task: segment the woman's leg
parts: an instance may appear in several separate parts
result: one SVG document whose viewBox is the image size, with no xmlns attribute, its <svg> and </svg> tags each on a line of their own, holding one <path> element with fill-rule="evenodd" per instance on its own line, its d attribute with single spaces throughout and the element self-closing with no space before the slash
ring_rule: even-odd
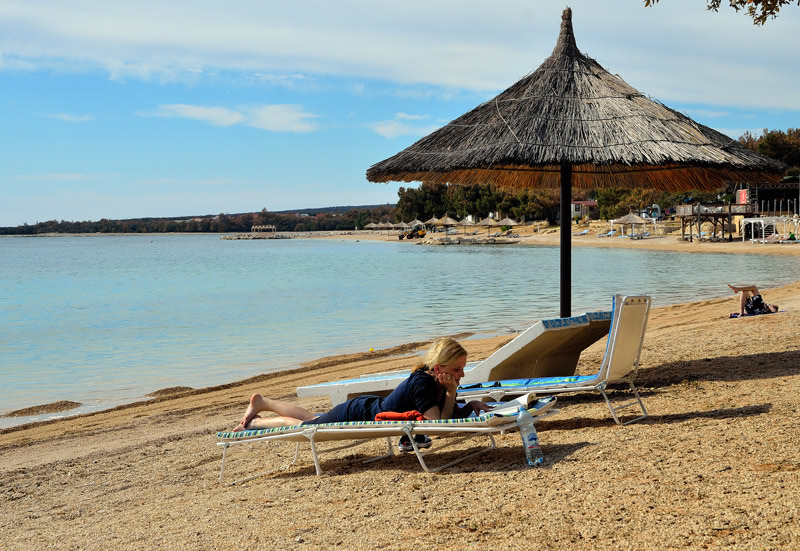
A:
<svg viewBox="0 0 800 551">
<path fill-rule="evenodd" d="M 734 293 L 742 293 L 740 300 L 740 307 L 739 316 L 744 315 L 745 311 L 745 307 L 750 297 L 756 295 L 760 294 L 756 285 L 735 286 L 728 284 L 729 288 L 731 288 Z"/>
<path fill-rule="evenodd" d="M 735 286 L 728 284 L 729 288 L 731 288 L 734 293 L 745 292 L 749 292 L 754 295 L 760 294 L 756 285 Z"/>
<path fill-rule="evenodd" d="M 295 404 L 265 398 L 259 394 L 253 394 L 248 407 L 240 423 L 233 431 L 239 431 L 248 428 L 271 428 L 275 427 L 295 425 L 307 420 L 313 419 L 315 415 L 307 410 Z M 264 411 L 269 411 L 277 413 L 279 417 L 262 418 L 258 417 L 258 413 Z"/>
</svg>

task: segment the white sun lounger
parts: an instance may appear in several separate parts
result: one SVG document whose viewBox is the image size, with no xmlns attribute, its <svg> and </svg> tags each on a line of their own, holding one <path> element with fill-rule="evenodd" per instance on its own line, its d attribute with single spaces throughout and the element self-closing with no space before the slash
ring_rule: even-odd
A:
<svg viewBox="0 0 800 551">
<path fill-rule="evenodd" d="M 462 380 L 464 384 L 513 378 L 573 375 L 582 351 L 608 333 L 611 321 L 611 311 L 587 313 L 569 318 L 558 318 L 539 321 L 481 362 L 468 367 Z M 297 397 L 328 396 L 332 404 L 336 405 L 356 396 L 365 394 L 386 395 L 398 386 L 411 373 L 407 370 L 360 377 L 356 379 L 329 382 L 298 387 Z"/>
<path fill-rule="evenodd" d="M 217 433 L 217 445 L 223 448 L 219 482 L 223 485 L 227 450 L 232 445 L 269 441 L 288 441 L 297 443 L 293 461 L 284 468 L 296 464 L 301 443 L 309 442 L 317 476 L 323 473 L 319 459 L 321 453 L 336 451 L 362 444 L 373 438 L 387 438 L 388 453 L 363 461 L 368 463 L 393 456 L 392 437 L 408 436 L 411 442 L 418 461 L 425 472 L 434 473 L 462 462 L 496 447 L 494 434 L 516 429 L 516 415 L 520 403 L 528 404 L 529 396 L 524 396 L 521 401 L 512 402 L 491 412 L 479 416 L 462 419 L 428 420 L 422 421 L 368 421 L 289 426 L 278 428 Z M 488 446 L 462 456 L 446 464 L 433 468 L 429 467 L 424 457 L 433 451 L 439 451 L 465 440 L 480 435 L 487 435 L 490 441 Z M 443 445 L 436 444 L 435 450 L 420 451 L 414 438 L 415 433 L 442 436 L 447 435 L 456 436 Z M 528 410 L 535 419 L 558 412 L 552 407 L 556 400 L 554 396 L 530 402 Z M 318 442 L 352 441 L 346 444 L 333 448 L 322 450 L 317 447 Z M 235 481 L 231 485 L 243 482 L 275 472 L 274 470 L 260 473 Z"/>
<path fill-rule="evenodd" d="M 599 371 L 592 375 L 517 379 L 487 382 L 470 385 L 461 385 L 458 390 L 458 400 L 467 400 L 487 398 L 499 400 L 506 396 L 525 393 L 548 394 L 568 392 L 597 391 L 602 394 L 616 423 L 627 424 L 646 418 L 647 412 L 633 381 L 636 375 L 652 297 L 644 296 L 629 296 L 615 295 L 613 317 L 605 354 Z M 613 406 L 606 391 L 607 385 L 616 382 L 627 382 L 635 399 L 617 406 Z M 622 423 L 616 414 L 618 410 L 637 404 L 641 407 L 642 415 Z"/>
</svg>

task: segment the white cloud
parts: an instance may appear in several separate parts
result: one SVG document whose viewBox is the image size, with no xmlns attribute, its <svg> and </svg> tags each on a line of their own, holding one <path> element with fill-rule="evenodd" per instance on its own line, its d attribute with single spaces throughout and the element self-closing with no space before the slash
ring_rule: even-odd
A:
<svg viewBox="0 0 800 551">
<path fill-rule="evenodd" d="M 187 118 L 207 122 L 216 126 L 231 126 L 243 122 L 245 118 L 241 112 L 222 107 L 210 107 L 180 104 L 170 104 L 168 105 L 162 105 L 155 111 L 151 113 L 139 113 L 145 115 L 170 118 L 174 117 L 179 118 Z"/>
<path fill-rule="evenodd" d="M 429 117 L 426 115 L 419 115 L 409 114 L 398 112 L 396 115 L 396 119 L 401 120 L 423 120 Z"/>
<path fill-rule="evenodd" d="M 90 121 L 94 119 L 91 115 L 76 115 L 64 113 L 56 113 L 54 114 L 41 114 L 40 116 L 54 119 L 72 123 L 81 123 Z"/>
<path fill-rule="evenodd" d="M 312 75 L 389 80 L 397 83 L 486 92 L 501 90 L 540 65 L 550 53 L 558 35 L 562 4 L 540 0 L 508 0 L 500 10 L 493 4 L 474 0 L 406 1 L 401 5 L 360 0 L 282 2 L 247 0 L 224 4 L 210 0 L 146 0 L 111 3 L 101 0 L 66 3 L 60 0 L 4 0 L 0 5 L 0 70 L 31 69 L 106 70 L 113 79 L 154 79 L 168 82 L 210 78 L 227 71 L 257 75 L 262 81 L 281 86 L 297 86 Z M 675 101 L 769 108 L 796 109 L 796 91 L 800 86 L 800 73 L 786 69 L 796 66 L 796 29 L 800 21 L 800 8 L 791 5 L 762 27 L 755 27 L 747 15 L 724 6 L 718 13 L 708 12 L 699 0 L 669 0 L 650 8 L 629 0 L 572 0 L 573 20 L 578 47 L 614 73 L 619 73 L 634 86 L 669 103 Z"/>
<path fill-rule="evenodd" d="M 266 105 L 245 107 L 248 116 L 246 125 L 276 132 L 310 132 L 316 130 L 317 126 L 311 123 L 309 119 L 317 118 L 317 115 L 309 113 L 303 111 L 301 106 L 297 105 L 286 104 L 284 105 Z"/>
<path fill-rule="evenodd" d="M 319 129 L 310 119 L 316 119 L 318 115 L 304 111 L 301 106 L 289 104 L 263 105 L 243 105 L 233 109 L 222 107 L 214 107 L 179 104 L 160 105 L 156 111 L 139 111 L 140 116 L 146 116 L 174 118 L 186 118 L 209 123 L 216 126 L 224 126 L 243 125 L 275 132 L 311 132 Z"/>
<path fill-rule="evenodd" d="M 686 111 L 689 116 L 693 118 L 713 118 L 728 117 L 731 113 L 727 111 L 716 111 L 700 109 L 687 109 Z"/>
<path fill-rule="evenodd" d="M 367 126 L 380 135 L 388 139 L 392 139 L 398 137 L 407 135 L 421 137 L 429 134 L 440 127 L 439 125 L 434 125 L 416 126 L 395 118 L 395 120 L 382 121 L 371 123 Z"/>
</svg>

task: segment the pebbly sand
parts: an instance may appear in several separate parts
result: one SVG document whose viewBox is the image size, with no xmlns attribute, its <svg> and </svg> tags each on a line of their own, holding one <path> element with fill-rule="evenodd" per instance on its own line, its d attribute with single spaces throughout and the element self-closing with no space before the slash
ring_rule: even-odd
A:
<svg viewBox="0 0 800 551">
<path fill-rule="evenodd" d="M 413 456 L 401 456 L 366 466 L 359 461 L 382 452 L 384 440 L 323 456 L 324 476 L 317 477 L 306 448 L 295 466 L 236 487 L 218 486 L 220 454 L 213 433 L 234 427 L 253 391 L 295 401 L 296 386 L 411 366 L 428 343 L 412 343 L 385 351 L 322 359 L 289 371 L 207 389 L 172 388 L 148 401 L 100 413 L 0 431 L 0 549 L 227 549 L 259 546 L 263 549 L 533 549 L 800 549 L 800 465 L 798 407 L 800 392 L 800 281 L 777 289 L 762 290 L 767 301 L 781 304 L 780 314 L 732 320 L 726 316 L 739 305 L 734 295 L 652 310 L 637 381 L 651 417 L 622 429 L 614 424 L 599 394 L 560 395 L 560 413 L 537 424 L 548 466 L 536 469 L 525 466 L 518 433 L 499 436 L 497 449 L 434 476 L 422 472 Z M 289 463 L 295 450 L 292 444 L 258 444 L 230 449 L 228 475 L 234 478 Z M 674 250 L 800 254 L 800 245 L 756 245 L 737 243 L 680 243 L 671 237 L 602 246 L 661 246 Z M 512 337 L 464 340 L 472 361 L 483 358 Z M 603 356 L 603 340 L 583 353 L 578 372 L 591 373 Z M 432 463 L 480 443 L 474 440 L 430 456 Z M 324 399 L 303 399 L 300 404 L 321 412 L 330 406 Z"/>
</svg>

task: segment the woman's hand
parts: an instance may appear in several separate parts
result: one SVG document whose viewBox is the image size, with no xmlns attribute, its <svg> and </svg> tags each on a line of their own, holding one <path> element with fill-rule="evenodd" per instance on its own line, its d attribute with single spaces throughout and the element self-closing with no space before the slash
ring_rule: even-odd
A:
<svg viewBox="0 0 800 551">
<path fill-rule="evenodd" d="M 450 373 L 446 372 L 440 372 L 437 376 L 437 381 L 447 390 L 448 394 L 453 394 L 454 396 L 458 386 L 458 380 L 455 376 Z"/>
<path fill-rule="evenodd" d="M 483 402 L 476 400 L 474 400 L 467 403 L 473 408 L 473 410 L 477 415 L 484 411 L 491 411 L 493 408 L 493 406 Z"/>
</svg>

